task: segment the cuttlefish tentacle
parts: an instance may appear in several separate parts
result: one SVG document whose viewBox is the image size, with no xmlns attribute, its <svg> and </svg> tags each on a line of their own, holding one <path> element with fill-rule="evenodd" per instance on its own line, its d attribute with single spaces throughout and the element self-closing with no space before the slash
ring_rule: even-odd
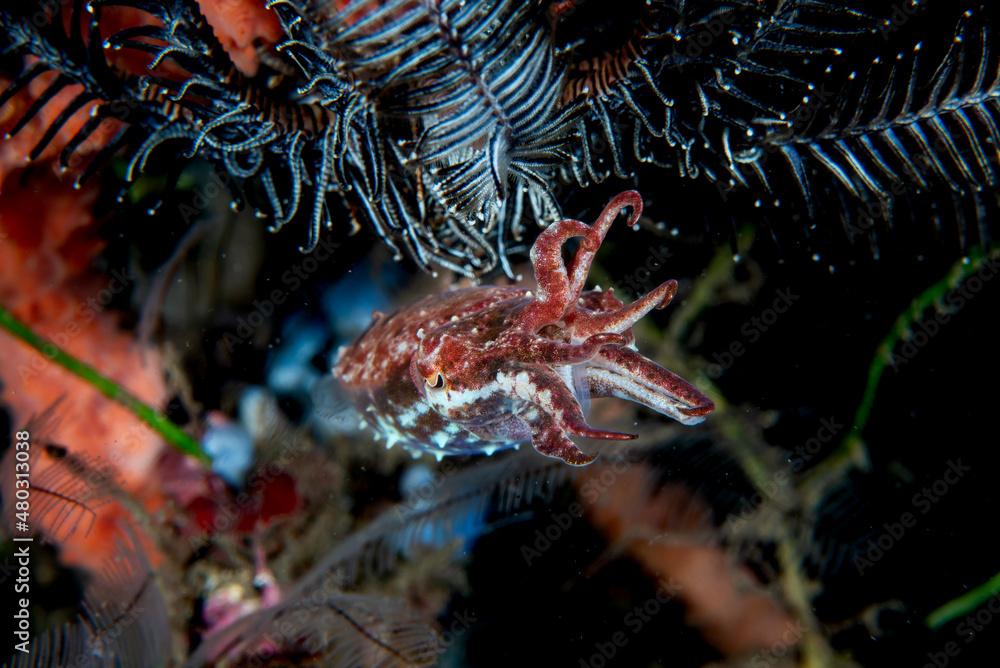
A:
<svg viewBox="0 0 1000 668">
<path fill-rule="evenodd" d="M 525 331 L 535 332 L 547 325 L 559 322 L 575 298 L 571 291 L 569 275 L 562 256 L 562 248 L 564 243 L 571 238 L 589 235 L 590 227 L 581 221 L 569 219 L 565 219 L 552 224 L 541 233 L 532 248 L 530 258 L 535 274 L 537 286 L 535 300 L 526 306 L 518 319 L 517 325 Z"/>
<path fill-rule="evenodd" d="M 588 230 L 571 262 L 569 269 L 571 285 L 571 303 L 577 299 L 584 287 L 595 257 L 612 224 L 626 208 L 631 209 L 625 224 L 635 229 L 643 210 L 642 196 L 636 191 L 626 191 L 618 195 L 609 202 L 593 225 L 587 226 Z"/>
<path fill-rule="evenodd" d="M 586 454 L 568 437 L 559 423 L 551 416 L 543 414 L 530 421 L 532 445 L 540 454 L 559 459 L 573 466 L 584 466 L 593 462 L 597 456 Z"/>
<path fill-rule="evenodd" d="M 611 311 L 595 312 L 578 311 L 565 319 L 567 326 L 571 331 L 574 339 L 586 339 L 598 332 L 609 333 L 621 333 L 627 331 L 652 310 L 665 308 L 672 300 L 676 293 L 678 285 L 675 280 L 669 280 L 630 304 Z"/>
<path fill-rule="evenodd" d="M 505 360 L 523 363 L 536 363 L 541 362 L 554 365 L 581 364 L 595 357 L 603 347 L 611 345 L 627 345 L 628 338 L 618 333 L 596 333 L 579 343 L 565 343 L 528 335 L 510 336 L 511 349 L 504 356 Z"/>
<path fill-rule="evenodd" d="M 611 225 L 626 207 L 632 209 L 626 223 L 634 228 L 642 212 L 642 198 L 635 190 L 618 194 L 607 206 L 592 226 L 574 219 L 565 219 L 552 224 L 541 233 L 532 248 L 530 255 L 538 286 L 536 301 L 525 309 L 520 319 L 520 325 L 527 331 L 535 331 L 547 325 L 559 322 L 575 304 L 584 287 L 594 259 Z M 567 240 L 580 237 L 580 245 L 567 268 L 563 260 L 562 249 Z"/>
<path fill-rule="evenodd" d="M 618 397 L 639 403 L 688 425 L 700 423 L 714 408 L 713 402 L 684 379 L 650 360 L 634 349 L 620 346 L 606 346 L 587 363 L 586 375 L 589 381 L 591 396 L 596 397 Z"/>
</svg>

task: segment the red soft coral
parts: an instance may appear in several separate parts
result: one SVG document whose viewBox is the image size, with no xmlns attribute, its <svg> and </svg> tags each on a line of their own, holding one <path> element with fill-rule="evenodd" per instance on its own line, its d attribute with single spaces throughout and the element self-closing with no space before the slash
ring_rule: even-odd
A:
<svg viewBox="0 0 1000 668">
<path fill-rule="evenodd" d="M 125 267 L 104 276 L 92 271 L 89 265 L 101 247 L 91 210 L 96 194 L 93 190 L 74 191 L 52 177 L 43 175 L 22 188 L 7 188 L 0 202 L 0 303 L 35 331 L 118 382 L 154 407 L 165 402 L 166 393 L 160 361 L 155 352 L 141 350 L 130 335 L 119 328 L 115 314 L 107 308 L 112 297 L 126 289 L 133 278 Z M 45 437 L 69 448 L 73 453 L 90 460 L 99 459 L 113 466 L 124 487 L 149 501 L 157 495 L 149 483 L 163 442 L 126 410 L 101 395 L 95 389 L 5 333 L 0 336 L 0 379 L 3 385 L 2 400 L 12 411 L 16 424 L 22 424 L 60 400 L 57 423 Z M 122 511 L 111 505 L 102 511 L 89 537 L 76 536 L 67 547 L 67 559 L 96 567 L 114 542 L 101 549 L 105 536 L 100 527 L 112 527 Z"/>
<path fill-rule="evenodd" d="M 262 3 L 249 0 L 199 0 L 203 13 L 215 31 L 217 37 L 226 49 L 234 63 L 240 70 L 249 75 L 255 74 L 259 65 L 258 46 L 269 46 L 278 41 L 282 34 L 280 26 L 274 13 L 266 9 Z"/>
</svg>

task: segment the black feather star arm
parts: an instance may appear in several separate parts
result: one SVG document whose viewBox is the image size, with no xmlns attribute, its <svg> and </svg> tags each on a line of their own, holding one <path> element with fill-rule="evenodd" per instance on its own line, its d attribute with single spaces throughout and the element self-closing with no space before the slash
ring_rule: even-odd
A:
<svg viewBox="0 0 1000 668">
<path fill-rule="evenodd" d="M 348 46 L 348 37 L 372 23 L 350 17 L 366 8 L 357 5 L 324 25 L 317 9 L 282 0 L 269 1 L 287 36 L 274 47 L 269 64 L 280 58 L 281 67 L 267 67 L 251 80 L 236 69 L 194 0 L 92 0 L 84 5 L 92 16 L 89 34 L 64 34 L 59 2 L 41 29 L 19 11 L 3 9 L 3 23 L 14 27 L 13 49 L 40 59 L 5 92 L 9 99 L 41 72 L 52 70 L 62 75 L 24 116 L 13 132 L 21 130 L 62 86 L 81 83 L 84 92 L 46 132 L 46 144 L 79 106 L 95 100 L 93 115 L 64 153 L 72 153 L 109 118 L 129 123 L 98 157 L 105 158 L 128 146 L 132 151 L 124 172 L 127 180 L 137 179 L 167 144 L 183 157 L 212 160 L 226 172 L 238 202 L 247 197 L 275 232 L 297 217 L 309 220 L 305 252 L 316 246 L 322 227 L 332 228 L 339 212 L 349 217 L 351 233 L 366 221 L 400 258 L 402 248 L 426 270 L 439 265 L 471 276 L 489 271 L 506 252 L 496 230 L 508 222 L 519 239 L 522 213 L 529 206 L 537 218 L 554 219 L 558 213 L 552 190 L 554 166 L 567 158 L 568 113 L 556 108 L 560 76 L 545 27 L 521 3 L 419 4 L 396 3 L 378 12 L 393 21 Z M 101 36 L 101 11 L 109 7 L 128 7 L 147 13 L 154 22 Z M 148 75 L 131 76 L 111 68 L 103 51 L 127 50 L 143 53 L 149 60 Z M 400 34 L 408 56 L 378 59 L 369 51 L 382 39 Z M 330 26 L 351 20 L 343 34 L 330 37 Z M 70 25 L 79 26 L 82 2 L 76 1 Z M 81 177 L 89 177 L 103 162 L 95 159 Z"/>
<path fill-rule="evenodd" d="M 878 59 L 865 71 L 851 77 L 854 85 L 827 110 L 798 127 L 766 134 L 762 145 L 769 155 L 779 155 L 786 163 L 809 211 L 815 211 L 824 180 L 847 192 L 852 199 L 890 219 L 898 200 L 943 190 L 955 197 L 975 201 L 978 238 L 964 238 L 963 247 L 977 242 L 985 246 L 992 242 L 985 218 L 989 200 L 995 198 L 1000 140 L 1000 62 L 990 44 L 995 28 L 982 16 L 965 11 L 943 56 L 936 59 L 920 41 L 909 51 Z M 764 187 L 770 188 L 766 169 L 760 169 Z"/>
<path fill-rule="evenodd" d="M 76 167 L 81 146 L 107 122 L 125 122 L 78 175 L 84 181 L 123 148 L 130 150 L 124 175 L 131 181 L 168 153 L 213 161 L 232 186 L 236 206 L 247 200 L 275 232 L 295 219 L 307 222 L 304 252 L 316 246 L 324 227 L 353 233 L 366 224 L 401 258 L 406 254 L 425 270 L 441 267 L 472 277 L 500 267 L 511 276 L 510 256 L 524 252 L 531 241 L 525 218 L 544 224 L 561 216 L 559 200 L 569 191 L 615 178 L 634 185 L 652 176 L 661 192 L 683 190 L 695 179 L 706 184 L 723 216 L 761 220 L 774 230 L 806 227 L 806 236 L 829 237 L 839 215 L 848 239 L 867 238 L 877 256 L 877 221 L 973 216 L 977 229 L 962 227 L 961 246 L 988 243 L 998 165 L 996 23 L 981 1 L 964 13 L 938 0 L 912 3 L 901 20 L 890 0 L 625 0 L 613 11 L 597 0 L 435 0 L 267 1 L 285 32 L 282 41 L 261 51 L 261 72 L 250 78 L 236 69 L 194 0 L 71 0 L 48 3 L 38 13 L 7 3 L 0 12 L 9 39 L 4 51 L 33 56 L 0 97 L 2 104 L 43 75 L 47 85 L 9 131 L 17 134 L 44 111 L 51 122 L 26 158 L 37 160 L 71 119 L 90 114 L 58 156 L 62 168 Z M 102 35 L 101 11 L 111 5 L 139 9 L 152 21 Z M 946 47 L 921 24 L 920 14 L 962 16 Z M 111 65 L 108 53 L 125 49 L 145 55 L 150 69 L 137 75 Z M 47 107 L 70 86 L 77 94 L 53 115 Z"/>
<path fill-rule="evenodd" d="M 144 79 L 144 84 L 169 90 L 171 101 L 184 104 L 184 111 L 143 144 L 130 165 L 129 177 L 157 146 L 168 141 L 185 140 L 189 157 L 208 157 L 221 164 L 230 176 L 245 185 L 261 217 L 271 218 L 274 232 L 299 216 L 308 219 L 309 233 L 304 252 L 315 248 L 323 228 L 333 228 L 340 202 L 332 200 L 330 194 L 358 193 L 350 203 L 377 201 L 381 196 L 384 170 L 380 137 L 371 105 L 349 78 L 338 74 L 339 66 L 299 34 L 300 22 L 287 2 L 272 5 L 291 35 L 275 49 L 289 67 L 306 77 L 275 84 L 281 77 L 271 70 L 250 79 L 236 69 L 193 0 L 177 0 L 165 3 L 147 3 L 122 0 L 92 0 L 90 8 L 116 5 L 140 8 L 160 20 L 162 27 L 142 28 L 142 36 L 155 40 L 135 42 L 135 30 L 127 29 L 105 41 L 115 49 L 123 46 L 152 52 L 151 71 L 169 59 L 188 72 L 180 81 L 152 75 Z M 385 226 L 385 217 L 368 216 L 378 233 L 392 246 L 393 229 Z M 352 217 L 351 231 L 359 225 Z"/>
<path fill-rule="evenodd" d="M 286 34 L 286 39 L 276 46 L 276 51 L 289 60 L 299 76 L 297 95 L 315 101 L 325 109 L 340 111 L 334 127 L 328 127 L 319 143 L 313 142 L 314 159 L 311 179 L 314 183 L 313 230 L 310 247 L 316 244 L 321 216 L 332 223 L 325 201 L 326 190 L 339 192 L 352 218 L 352 232 L 358 228 L 358 218 L 367 221 L 400 259 L 399 243 L 405 232 L 398 206 L 399 193 L 386 184 L 388 167 L 385 142 L 375 104 L 354 80 L 349 67 L 324 51 L 314 24 L 300 6 L 285 0 L 272 0 L 265 5 L 275 12 Z M 301 183 L 293 183 L 293 193 L 301 191 Z M 268 180 L 268 192 L 273 193 L 275 188 Z M 317 182 L 328 184 L 322 189 L 316 189 Z M 291 217 L 286 213 L 281 225 Z"/>
<path fill-rule="evenodd" d="M 681 181 L 698 178 L 714 185 L 729 215 L 788 223 L 808 219 L 807 237 L 819 217 L 842 223 L 847 240 L 868 239 L 874 257 L 879 255 L 877 222 L 911 221 L 926 228 L 941 228 L 943 218 L 958 222 L 961 247 L 991 242 L 988 219 L 996 214 L 998 68 L 993 42 L 997 20 L 979 3 L 962 3 L 957 9 L 934 1 L 908 3 L 904 11 L 893 3 L 815 0 L 706 2 L 665 0 L 645 3 L 637 1 L 622 10 L 635 20 L 620 26 L 593 2 L 561 2 L 555 28 L 570 61 L 564 98 L 584 104 L 578 158 L 567 177 L 584 186 L 613 176 L 628 181 L 666 172 Z M 924 29 L 957 14 L 958 26 L 950 35 Z M 976 220 L 976 230 L 967 229 L 969 219 Z"/>
<path fill-rule="evenodd" d="M 18 134 L 47 107 L 60 92 L 74 88 L 78 93 L 60 112 L 25 158 L 29 162 L 41 156 L 60 130 L 77 114 L 88 108 L 90 117 L 74 135 L 60 153 L 59 162 L 63 171 L 78 162 L 76 152 L 103 124 L 114 116 L 125 116 L 132 107 L 112 108 L 104 102 L 128 97 L 127 85 L 109 66 L 104 56 L 98 31 L 93 23 L 85 38 L 81 26 L 82 3 L 75 3 L 67 29 L 62 21 L 61 3 L 46 3 L 39 7 L 15 6 L 9 3 L 0 6 L 0 23 L 6 30 L 7 41 L 2 52 L 6 54 L 31 55 L 35 58 L 0 94 L 0 108 L 35 81 L 47 76 L 50 82 L 7 132 L 6 138 Z M 125 133 L 120 133 L 108 145 L 119 149 Z M 88 175 L 94 170 L 82 170 L 81 177 Z"/>
<path fill-rule="evenodd" d="M 288 82 L 268 68 L 252 79 L 241 74 L 230 59 L 194 0 L 171 0 L 160 4 L 138 0 L 93 0 L 85 5 L 91 17 L 87 36 L 76 30 L 66 34 L 59 2 L 41 26 L 33 13 L 4 8 L 0 17 L 15 36 L 12 49 L 39 59 L 4 92 L 4 103 L 43 71 L 56 71 L 61 75 L 24 115 L 11 132 L 19 132 L 62 87 L 78 83 L 85 91 L 64 110 L 43 137 L 44 145 L 85 102 L 96 101 L 90 119 L 68 145 L 60 160 L 68 167 L 70 155 L 106 120 L 117 119 L 128 124 L 100 155 L 104 158 L 127 146 L 132 150 L 125 171 L 126 180 L 134 180 L 146 169 L 155 152 L 170 144 L 183 158 L 209 159 L 224 169 L 238 199 L 248 196 L 257 207 L 258 216 L 273 219 L 272 231 L 297 218 L 308 218 L 310 232 L 302 250 L 310 250 L 317 244 L 322 227 L 332 227 L 340 200 L 331 201 L 329 195 L 361 191 L 363 201 L 375 201 L 381 196 L 382 167 L 379 137 L 370 105 L 349 80 L 338 78 L 326 60 L 322 76 Z M 129 7 L 147 13 L 156 23 L 129 27 L 102 37 L 101 11 L 109 7 Z M 116 71 L 108 62 L 105 52 L 127 49 L 147 55 L 149 72 L 142 76 Z M 302 41 L 290 39 L 277 48 L 291 69 L 306 62 Z M 70 26 L 80 25 L 83 3 L 74 1 Z M 375 225 L 391 245 L 391 233 Z M 81 176 L 85 178 L 95 170 L 89 167 Z"/>
<path fill-rule="evenodd" d="M 563 98 L 582 103 L 587 110 L 580 122 L 581 156 L 575 179 L 583 185 L 610 177 L 633 178 L 635 168 L 647 163 L 670 170 L 682 178 L 704 177 L 716 182 L 729 177 L 732 154 L 757 143 L 756 138 L 769 127 L 788 127 L 795 111 L 808 101 L 824 63 L 841 54 L 851 40 L 873 32 L 876 19 L 846 3 L 795 0 L 778 2 L 737 1 L 720 3 L 658 0 L 651 2 L 633 2 L 625 12 L 638 20 L 625 27 L 612 24 L 594 27 L 595 20 L 580 7 L 581 16 L 557 17 L 557 29 L 567 43 L 570 73 Z M 584 23 L 598 37 L 574 40 Z M 602 45 L 594 54 L 593 43 Z"/>
<path fill-rule="evenodd" d="M 421 259 L 467 274 L 480 274 L 493 268 L 501 257 L 506 261 L 505 236 L 520 237 L 521 216 L 527 206 L 537 219 L 552 220 L 559 214 L 554 194 L 556 168 L 570 159 L 569 150 L 574 110 L 560 104 L 563 70 L 556 56 L 552 37 L 538 3 L 503 0 L 496 2 L 411 0 L 382 3 L 369 0 L 354 0 L 325 22 L 329 33 L 325 47 L 353 65 L 371 88 L 378 90 L 379 107 L 390 128 L 392 147 L 410 180 L 418 184 L 414 209 L 422 218 L 407 221 L 412 251 Z"/>
</svg>

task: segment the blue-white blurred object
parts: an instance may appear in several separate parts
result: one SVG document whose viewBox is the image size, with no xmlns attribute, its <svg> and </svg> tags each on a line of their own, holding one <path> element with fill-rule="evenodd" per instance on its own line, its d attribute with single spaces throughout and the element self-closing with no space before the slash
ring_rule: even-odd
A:
<svg viewBox="0 0 1000 668">
<path fill-rule="evenodd" d="M 241 393 L 237 408 L 239 421 L 254 441 L 264 440 L 270 437 L 281 422 L 281 414 L 275 396 L 266 388 L 258 386 L 249 386 Z"/>
<path fill-rule="evenodd" d="M 254 452 L 253 441 L 246 429 L 238 424 L 211 424 L 207 429 L 202 439 L 202 446 L 204 450 L 212 460 L 212 471 L 218 475 L 229 484 L 238 487 L 243 484 L 246 474 L 252 465 Z"/>
<path fill-rule="evenodd" d="M 312 361 L 315 356 L 322 352 L 329 339 L 329 334 L 323 322 L 311 319 L 301 312 L 289 318 L 282 327 L 282 339 L 281 344 L 267 364 L 267 386 L 277 394 L 308 395 L 314 383 L 321 377 L 321 373 L 313 366 Z"/>
<path fill-rule="evenodd" d="M 336 283 L 325 290 L 321 298 L 322 308 L 333 332 L 339 341 L 346 342 L 352 341 L 368 327 L 374 310 L 386 311 L 391 309 L 392 305 L 389 294 L 381 283 L 392 282 L 383 280 L 373 280 L 372 271 L 367 263 L 362 263 L 350 271 Z M 386 279 L 386 275 L 380 274 L 378 279 Z"/>
<path fill-rule="evenodd" d="M 398 286 L 403 275 L 395 264 L 379 267 L 377 271 L 366 260 L 354 267 L 335 283 L 323 289 L 319 302 L 321 313 L 314 308 L 301 311 L 287 318 L 281 328 L 281 335 L 268 361 L 266 369 L 266 388 L 274 398 L 291 401 L 290 405 L 302 408 L 302 413 L 295 415 L 294 421 L 311 425 L 320 439 L 358 432 L 361 420 L 351 403 L 334 383 L 330 372 L 339 346 L 353 340 L 369 326 L 374 310 L 388 311 L 393 307 L 389 290 Z M 244 423 L 249 425 L 254 420 L 243 418 Z"/>
<path fill-rule="evenodd" d="M 340 435 L 357 433 L 360 429 L 361 418 L 353 404 L 341 390 L 339 385 L 332 375 L 328 375 L 314 384 L 310 396 L 312 409 L 309 415 L 309 422 L 321 438 L 330 438 Z"/>
<path fill-rule="evenodd" d="M 409 466 L 402 474 L 399 483 L 399 492 L 405 500 L 412 501 L 421 497 L 428 498 L 432 496 L 437 478 L 431 469 L 422 463 Z"/>
</svg>

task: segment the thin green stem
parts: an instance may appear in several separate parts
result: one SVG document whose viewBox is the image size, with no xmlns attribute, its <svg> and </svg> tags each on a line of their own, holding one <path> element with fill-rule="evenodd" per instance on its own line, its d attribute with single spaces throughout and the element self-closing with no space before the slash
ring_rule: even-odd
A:
<svg viewBox="0 0 1000 668">
<path fill-rule="evenodd" d="M 954 264 L 945 276 L 917 295 L 905 311 L 900 314 L 889 331 L 878 346 L 868 370 L 865 388 L 848 434 L 835 451 L 831 453 L 820 467 L 808 477 L 815 478 L 826 469 L 835 468 L 847 461 L 868 462 L 862 434 L 870 418 L 881 382 L 887 368 L 895 362 L 894 351 L 928 309 L 943 302 L 950 292 L 979 270 L 987 260 L 997 258 L 1000 254 L 995 250 L 989 253 L 979 250 Z"/>
<path fill-rule="evenodd" d="M 177 449 L 207 464 L 211 461 L 201 448 L 197 441 L 160 413 L 124 388 L 92 367 L 63 350 L 52 342 L 37 334 L 2 306 L 0 306 L 0 327 L 56 364 L 62 367 L 88 383 L 102 394 L 127 409 Z"/>
<path fill-rule="evenodd" d="M 947 294 L 979 269 L 988 256 L 979 251 L 953 265 L 946 276 L 927 288 L 915 298 L 908 309 L 899 315 L 889 332 L 879 345 L 869 368 L 866 387 L 860 404 L 855 415 L 852 432 L 857 435 L 864 429 L 870 416 L 884 371 L 893 361 L 893 353 L 899 343 L 928 309 L 941 302 Z"/>
<path fill-rule="evenodd" d="M 926 625 L 932 629 L 937 629 L 959 617 L 970 613 L 989 599 L 1000 594 L 1000 574 L 996 574 L 988 581 L 969 592 L 944 604 L 931 613 L 926 619 Z"/>
</svg>

